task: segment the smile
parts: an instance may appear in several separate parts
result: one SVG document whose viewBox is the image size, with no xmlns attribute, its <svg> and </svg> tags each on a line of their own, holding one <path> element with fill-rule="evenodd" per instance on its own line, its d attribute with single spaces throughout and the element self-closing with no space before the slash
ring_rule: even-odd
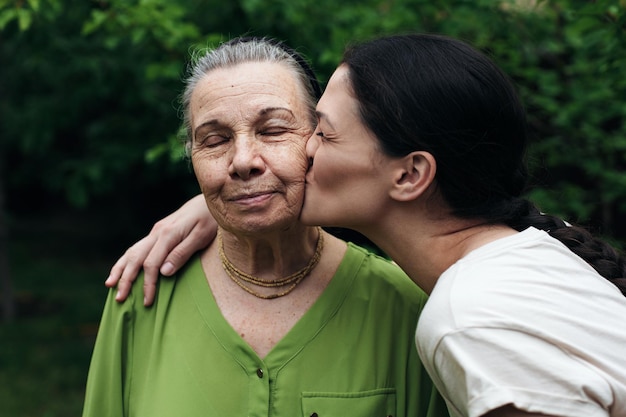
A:
<svg viewBox="0 0 626 417">
<path fill-rule="evenodd" d="M 228 199 L 233 202 L 241 204 L 256 204 L 261 203 L 271 198 L 275 193 L 274 191 L 268 191 L 264 192 L 261 192 L 245 194 L 234 196 Z"/>
</svg>

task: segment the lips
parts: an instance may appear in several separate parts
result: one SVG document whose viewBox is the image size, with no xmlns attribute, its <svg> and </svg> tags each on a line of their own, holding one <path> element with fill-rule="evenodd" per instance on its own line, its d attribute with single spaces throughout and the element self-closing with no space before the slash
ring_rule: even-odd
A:
<svg viewBox="0 0 626 417">
<path fill-rule="evenodd" d="M 271 196 L 276 192 L 273 190 L 268 191 L 264 191 L 252 192 L 241 194 L 234 195 L 227 198 L 228 201 L 232 201 L 236 202 L 240 201 L 259 200 Z"/>
</svg>

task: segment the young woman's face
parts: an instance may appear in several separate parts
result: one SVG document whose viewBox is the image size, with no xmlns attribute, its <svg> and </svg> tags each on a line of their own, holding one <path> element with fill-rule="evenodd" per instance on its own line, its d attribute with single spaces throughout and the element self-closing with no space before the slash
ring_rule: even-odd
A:
<svg viewBox="0 0 626 417">
<path fill-rule="evenodd" d="M 282 65 L 274 63 L 244 63 L 230 68 L 213 70 L 203 77 L 194 89 L 190 103 L 192 138 L 192 162 L 194 171 L 211 212 L 219 224 L 228 230 L 252 233 L 287 227 L 297 222 L 304 196 L 304 177 L 307 166 L 305 144 L 312 131 L 309 115 L 297 82 L 291 71 Z"/>
<path fill-rule="evenodd" d="M 362 226 L 372 222 L 384 213 L 389 174 L 386 167 L 391 159 L 380 151 L 376 137 L 362 122 L 359 114 L 358 103 L 350 91 L 347 66 L 342 65 L 333 74 L 317 106 L 318 126 L 306 145 L 307 155 L 312 162 L 306 176 L 306 191 L 301 220 L 306 224 L 346 227 L 363 230 Z"/>
</svg>

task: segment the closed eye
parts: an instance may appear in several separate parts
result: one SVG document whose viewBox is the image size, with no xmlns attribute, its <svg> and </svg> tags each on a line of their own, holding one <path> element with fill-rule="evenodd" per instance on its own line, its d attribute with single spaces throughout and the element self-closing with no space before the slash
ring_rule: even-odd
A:
<svg viewBox="0 0 626 417">
<path fill-rule="evenodd" d="M 286 133 L 289 131 L 286 129 L 281 129 L 269 129 L 261 131 L 260 134 L 264 136 L 278 136 Z"/>
<path fill-rule="evenodd" d="M 328 138 L 324 133 L 323 131 L 319 130 L 319 128 L 315 131 L 315 135 L 319 137 L 323 140 L 325 141 L 329 139 Z"/>
<path fill-rule="evenodd" d="M 210 148 L 216 147 L 223 144 L 227 143 L 230 139 L 230 137 L 225 135 L 209 135 L 201 140 L 201 145 Z"/>
</svg>

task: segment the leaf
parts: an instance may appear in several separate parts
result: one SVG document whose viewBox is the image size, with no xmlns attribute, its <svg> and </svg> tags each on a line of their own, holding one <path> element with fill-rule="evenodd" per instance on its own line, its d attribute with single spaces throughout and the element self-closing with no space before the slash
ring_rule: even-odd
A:
<svg viewBox="0 0 626 417">
<path fill-rule="evenodd" d="M 22 31 L 26 31 L 30 26 L 32 22 L 32 13 L 28 10 L 22 9 L 18 9 L 17 12 L 18 21 L 20 30 Z"/>
<path fill-rule="evenodd" d="M 4 29 L 5 28 L 7 24 L 16 19 L 17 19 L 18 11 L 17 9 L 7 9 L 9 10 L 0 11 L 0 30 Z"/>
<path fill-rule="evenodd" d="M 34 12 L 38 12 L 40 9 L 40 0 L 28 0 L 28 3 L 30 7 Z"/>
<path fill-rule="evenodd" d="M 108 13 L 100 10 L 92 10 L 89 20 L 84 23 L 81 31 L 82 35 L 88 35 L 95 32 L 97 30 L 101 29 L 104 24 L 108 18 Z"/>
</svg>

